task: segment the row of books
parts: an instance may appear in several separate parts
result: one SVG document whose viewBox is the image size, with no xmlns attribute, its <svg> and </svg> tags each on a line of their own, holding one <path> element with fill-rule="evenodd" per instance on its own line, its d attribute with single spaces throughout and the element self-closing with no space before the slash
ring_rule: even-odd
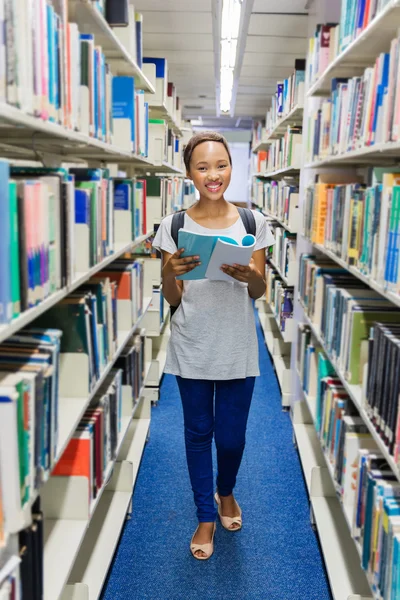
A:
<svg viewBox="0 0 400 600">
<path fill-rule="evenodd" d="M 301 162 L 302 138 L 301 127 L 288 126 L 284 136 L 272 142 L 266 154 L 260 153 L 266 159 L 266 172 L 268 173 L 290 167 L 299 168 Z M 263 171 L 255 171 L 259 173 Z"/>
<path fill-rule="evenodd" d="M 31 520 L 32 524 L 19 532 L 18 536 L 14 536 L 9 539 L 6 547 L 1 549 L 2 553 L 0 562 L 2 569 L 2 576 L 0 582 L 0 597 L 4 600 L 22 600 L 26 598 L 34 600 L 42 600 L 44 591 L 43 562 L 44 533 L 43 528 L 44 523 L 39 496 L 34 503 L 31 512 L 32 516 Z"/>
<path fill-rule="evenodd" d="M 305 59 L 296 59 L 293 73 L 286 80 L 277 82 L 276 90 L 271 99 L 271 107 L 266 114 L 265 125 L 260 122 L 256 122 L 253 131 L 253 135 L 252 146 L 254 147 L 259 143 L 269 136 L 282 119 L 286 117 L 294 108 L 303 104 L 304 92 L 306 63 Z"/>
<path fill-rule="evenodd" d="M 385 168 L 373 169 L 372 178 L 373 185 L 369 186 L 360 183 L 336 184 L 319 182 L 307 188 L 304 218 L 304 233 L 314 243 L 322 245 L 350 265 L 355 267 L 363 274 L 369 276 L 385 289 L 397 294 L 400 292 L 400 270 L 398 257 L 400 249 L 399 222 L 400 172 L 385 172 Z"/>
<path fill-rule="evenodd" d="M 270 216 L 275 217 L 289 227 L 296 224 L 294 222 L 299 206 L 299 189 L 296 182 L 290 183 L 286 180 L 274 181 L 264 181 L 254 178 L 253 184 L 252 197 L 256 205 L 266 211 Z"/>
<path fill-rule="evenodd" d="M 48 478 L 57 456 L 59 437 L 60 404 L 68 397 L 88 397 L 114 357 L 121 340 L 118 336 L 125 335 L 133 328 L 143 310 L 143 261 L 128 258 L 116 261 L 105 271 L 92 278 L 83 286 L 42 315 L 29 327 L 10 337 L 0 347 L 0 448 L 0 475 L 3 494 L 3 509 L 7 531 L 14 532 L 20 530 L 21 508 L 33 499 L 37 491 Z M 129 341 L 118 364 L 125 371 L 130 363 L 124 361 L 129 345 Z M 143 373 L 143 356 L 140 362 L 132 366 L 134 374 Z M 137 398 L 137 387 L 142 385 L 142 375 L 133 386 Z M 79 372 L 79 379 L 74 378 L 75 372 Z M 133 376 L 129 378 L 131 386 L 134 381 Z"/>
<path fill-rule="evenodd" d="M 296 234 L 292 234 L 287 231 L 280 225 L 272 223 L 270 227 L 275 239 L 275 243 L 272 247 L 271 253 L 267 256 L 279 270 L 281 275 L 287 279 L 292 266 L 296 261 Z"/>
<path fill-rule="evenodd" d="M 277 82 L 277 89 L 271 100 L 271 107 L 266 116 L 266 123 L 265 128 L 267 137 L 271 133 L 277 124 L 285 117 L 297 106 L 303 104 L 304 92 L 305 73 L 306 63 L 305 59 L 296 59 L 293 73 L 286 79 L 282 82 Z"/>
<path fill-rule="evenodd" d="M 394 600 L 399 597 L 399 548 L 400 484 L 377 447 L 376 443 L 336 374 L 332 365 L 313 338 L 309 328 L 301 325 L 299 329 L 298 342 L 297 365 L 310 409 L 313 414 L 315 427 L 334 481 L 336 490 L 351 530 L 351 534 L 358 544 L 362 566 L 375 593 L 385 600 Z M 396 398 L 396 409 L 399 404 Z"/>
<path fill-rule="evenodd" d="M 146 94 L 145 98 L 149 101 L 153 108 L 152 110 L 158 114 L 159 108 L 165 108 L 172 119 L 179 127 L 182 117 L 182 105 L 174 84 L 168 80 L 168 63 L 166 58 L 150 57 L 143 57 L 144 68 L 148 68 L 148 65 L 152 65 L 155 70 L 156 85 L 155 90 L 155 94 L 150 95 Z"/>
<path fill-rule="evenodd" d="M 267 262 L 266 269 L 266 288 L 265 299 L 270 306 L 275 316 L 281 331 L 284 332 L 285 328 L 286 320 L 293 317 L 293 310 L 294 292 L 292 288 L 285 285 L 277 271 Z"/>
<path fill-rule="evenodd" d="M 313 256 L 303 254 L 300 258 L 299 293 L 301 300 L 310 319 L 320 333 L 331 360 L 350 384 L 361 385 L 365 376 L 364 372 L 367 361 L 367 349 L 370 329 L 375 322 L 395 323 L 399 321 L 400 312 L 394 305 L 353 277 L 348 271 L 326 259 L 317 259 Z"/>
<path fill-rule="evenodd" d="M 79 274 L 84 273 L 114 252 L 118 244 L 126 244 L 144 234 L 154 223 L 147 222 L 146 207 L 146 180 L 111 178 L 108 170 L 79 168 L 67 170 L 63 169 L 12 167 L 5 161 L 0 161 L 0 172 L 2 200 L 0 204 L 0 252 L 2 260 L 0 268 L 0 323 L 7 323 L 24 311 L 40 303 L 54 292 L 73 282 Z"/>
<path fill-rule="evenodd" d="M 399 104 L 400 100 L 399 71 L 400 66 L 399 57 L 400 36 L 391 41 L 390 53 L 381 53 L 377 58 L 373 67 L 366 68 L 363 75 L 347 79 L 332 79 L 330 98 L 322 103 L 321 107 L 310 115 L 310 139 L 308 151 L 310 160 L 322 159 L 328 156 L 340 154 L 367 146 L 399 140 L 400 130 L 400 115 Z"/>
<path fill-rule="evenodd" d="M 340 23 L 334 23 L 318 24 L 313 37 L 309 39 L 308 60 L 308 75 L 310 84 L 313 84 L 324 72 L 330 64 L 340 53 L 344 51 L 351 42 L 356 39 L 384 8 L 388 4 L 388 0 L 343 0 L 341 7 Z"/>
</svg>

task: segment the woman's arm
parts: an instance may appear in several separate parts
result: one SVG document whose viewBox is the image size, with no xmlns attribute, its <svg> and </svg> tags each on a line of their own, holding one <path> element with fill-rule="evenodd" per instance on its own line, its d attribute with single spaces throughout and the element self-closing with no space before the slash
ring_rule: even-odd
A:
<svg viewBox="0 0 400 600">
<path fill-rule="evenodd" d="M 163 261 L 162 276 L 163 288 L 163 295 L 171 306 L 176 307 L 180 304 L 182 295 L 183 285 L 183 281 L 179 280 L 176 280 L 176 277 L 190 271 L 200 264 L 198 256 L 181 258 L 181 255 L 184 249 L 179 249 L 173 255 L 165 251 L 162 251 Z"/>
<path fill-rule="evenodd" d="M 233 265 L 234 266 L 222 265 L 221 269 L 226 273 L 239 281 L 248 283 L 248 292 L 251 298 L 256 299 L 261 297 L 265 292 L 266 285 L 265 276 L 265 247 L 264 249 L 256 250 L 253 254 L 249 266 Z"/>
</svg>

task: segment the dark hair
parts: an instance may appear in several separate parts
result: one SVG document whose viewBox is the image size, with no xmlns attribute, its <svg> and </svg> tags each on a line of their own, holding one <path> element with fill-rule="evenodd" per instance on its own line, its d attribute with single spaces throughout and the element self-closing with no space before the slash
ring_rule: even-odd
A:
<svg viewBox="0 0 400 600">
<path fill-rule="evenodd" d="M 200 144 L 204 142 L 211 141 L 222 143 L 228 153 L 229 159 L 230 164 L 232 165 L 232 160 L 228 144 L 224 136 L 214 131 L 204 131 L 193 135 L 186 146 L 184 150 L 184 161 L 187 172 L 190 172 L 190 163 L 193 151 Z"/>
</svg>

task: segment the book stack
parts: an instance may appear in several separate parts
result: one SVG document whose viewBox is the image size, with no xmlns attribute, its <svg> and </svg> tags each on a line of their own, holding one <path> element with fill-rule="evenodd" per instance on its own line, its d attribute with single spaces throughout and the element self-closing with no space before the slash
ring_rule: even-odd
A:
<svg viewBox="0 0 400 600">
<path fill-rule="evenodd" d="M 307 188 L 307 200 L 305 204 L 304 223 L 305 236 L 311 241 L 324 247 L 360 273 L 369 277 L 384 289 L 398 295 L 400 291 L 400 277 L 398 255 L 399 251 L 398 220 L 398 206 L 400 195 L 400 172 L 386 172 L 383 168 L 374 170 L 373 177 L 374 185 L 368 186 L 359 183 L 339 184 L 317 183 Z"/>
<path fill-rule="evenodd" d="M 376 59 L 374 66 L 366 68 L 363 75 L 350 78 L 332 78 L 330 98 L 322 102 L 321 106 L 310 115 L 310 131 L 308 157 L 311 161 L 386 142 L 400 140 L 400 114 L 398 109 L 400 95 L 398 50 L 400 38 L 396 37 L 390 44 L 390 52 L 380 54 Z"/>
<path fill-rule="evenodd" d="M 255 148 L 258 144 L 262 142 L 264 137 L 265 137 L 265 128 L 262 122 L 263 121 L 256 121 L 253 125 L 252 138 L 252 147 Z"/>
<path fill-rule="evenodd" d="M 62 331 L 58 329 L 43 329 L 32 327 L 10 337 L 0 348 L 0 487 L 4 530 L 8 533 L 17 533 L 24 524 L 22 509 L 33 501 L 39 488 L 47 479 L 56 454 L 58 435 L 58 408 L 60 368 L 60 354 L 63 343 Z"/>
<path fill-rule="evenodd" d="M 320 334 L 330 358 L 349 384 L 362 384 L 364 377 L 364 369 L 367 359 L 365 347 L 368 342 L 370 329 L 376 321 L 394 323 L 399 320 L 400 312 L 394 305 L 356 279 L 344 269 L 328 261 L 322 261 L 308 255 L 301 255 L 300 262 L 299 294 L 308 316 Z"/>
<path fill-rule="evenodd" d="M 113 369 L 97 394 L 82 419 L 52 473 L 52 477 L 85 477 L 88 481 L 89 496 L 88 503 L 89 507 L 96 498 L 105 481 L 108 467 L 115 461 L 121 428 L 122 410 L 122 369 Z"/>
<path fill-rule="evenodd" d="M 268 258 L 278 271 L 283 279 L 287 281 L 291 264 L 296 262 L 296 234 L 291 234 L 282 227 L 272 223 L 271 230 L 275 239 L 275 243 L 272 247 L 271 254 L 268 255 Z"/>
<path fill-rule="evenodd" d="M 266 116 L 266 123 L 265 130 L 268 137 L 279 122 L 285 117 L 296 107 L 303 104 L 306 61 L 303 59 L 296 59 L 294 70 L 290 77 L 281 82 L 277 82 L 276 91 L 271 100 L 271 107 Z"/>
<path fill-rule="evenodd" d="M 267 302 L 270 306 L 276 318 L 279 328 L 284 333 L 286 320 L 292 318 L 293 314 L 293 301 L 294 295 L 293 288 L 286 286 L 282 280 L 278 272 L 271 265 L 267 264 L 266 269 L 266 292 L 265 297 Z"/>
<path fill-rule="evenodd" d="M 302 137 L 302 131 L 301 127 L 295 126 L 288 126 L 286 131 L 283 137 L 272 142 L 267 154 L 267 171 L 268 173 L 291 167 L 298 168 L 301 163 Z"/>
<path fill-rule="evenodd" d="M 270 216 L 275 217 L 285 225 L 289 227 L 294 224 L 294 220 L 297 213 L 299 198 L 299 189 L 297 184 L 282 180 L 277 182 L 273 181 L 264 183 L 265 197 L 265 209 Z"/>
</svg>

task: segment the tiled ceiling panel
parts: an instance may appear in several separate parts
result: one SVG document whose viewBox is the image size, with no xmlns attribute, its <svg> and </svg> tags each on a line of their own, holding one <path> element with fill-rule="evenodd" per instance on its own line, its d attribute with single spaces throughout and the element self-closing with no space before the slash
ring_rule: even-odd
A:
<svg viewBox="0 0 400 600">
<path fill-rule="evenodd" d="M 202 116 L 209 117 L 216 114 L 216 98 L 214 70 L 214 47 L 212 23 L 213 0 L 134 0 L 135 10 L 143 12 L 143 32 L 144 54 L 148 56 L 166 57 L 168 61 L 169 79 L 175 83 L 178 94 L 184 107 L 183 111 L 185 118 Z M 276 87 L 276 81 L 288 76 L 292 71 L 295 59 L 305 57 L 307 49 L 307 20 L 305 14 L 305 0 L 254 0 L 238 87 L 234 123 L 238 121 L 237 117 L 260 117 L 264 116 Z"/>
</svg>

